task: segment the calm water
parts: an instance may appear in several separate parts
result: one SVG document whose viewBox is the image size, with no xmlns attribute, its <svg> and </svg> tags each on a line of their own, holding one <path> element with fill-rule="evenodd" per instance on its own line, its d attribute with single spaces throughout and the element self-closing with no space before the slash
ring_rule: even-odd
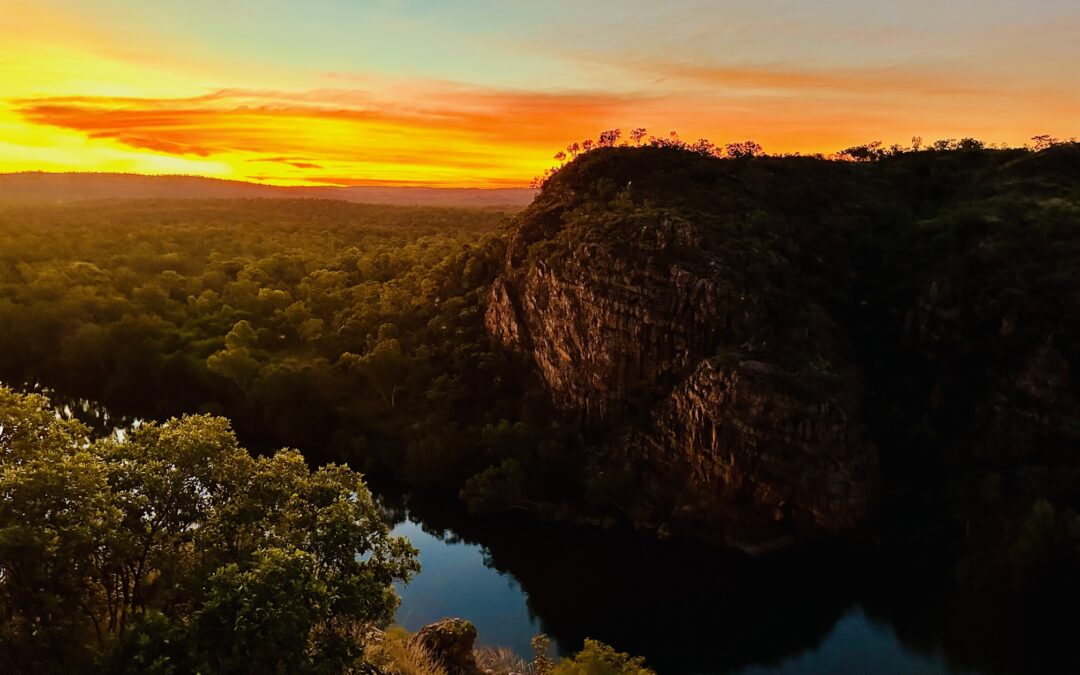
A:
<svg viewBox="0 0 1080 675">
<path fill-rule="evenodd" d="M 448 517 L 440 513 L 435 525 L 422 525 L 414 514 L 396 525 L 395 533 L 408 536 L 419 550 L 423 572 L 400 592 L 403 600 L 396 620 L 410 630 L 447 616 L 465 617 L 477 625 L 481 644 L 509 646 L 522 655 L 530 655 L 529 639 L 542 631 L 554 637 L 562 652 L 577 650 L 586 636 L 600 639 L 624 650 L 644 655 L 660 673 L 705 673 L 788 674 L 817 673 L 944 674 L 991 672 L 952 663 L 926 630 L 903 639 L 880 609 L 868 608 L 858 599 L 862 576 L 828 558 L 807 557 L 763 564 L 720 552 L 702 554 L 691 547 L 645 542 L 629 535 L 555 530 L 504 523 L 488 528 L 466 525 L 468 536 L 445 527 Z M 926 616 L 908 616 L 917 624 L 927 624 Z"/>
<path fill-rule="evenodd" d="M 482 546 L 455 540 L 450 534 L 437 536 L 423 531 L 422 526 L 414 521 L 407 521 L 394 528 L 394 534 L 407 536 L 419 550 L 423 572 L 407 585 L 398 589 L 403 601 L 396 617 L 397 622 L 412 632 L 443 617 L 465 617 L 477 625 L 481 644 L 510 647 L 523 656 L 531 654 L 530 639 L 543 631 L 540 622 L 529 609 L 526 594 L 512 575 L 491 568 Z"/>
<path fill-rule="evenodd" d="M 906 647 L 889 626 L 870 619 L 859 605 L 855 605 L 842 616 L 818 645 L 796 656 L 786 658 L 779 665 L 751 666 L 737 671 L 747 675 L 784 674 L 789 675 L 827 673 L 836 675 L 874 673 L 878 675 L 933 674 L 945 674 L 974 671 L 953 669 L 946 664 L 944 657 L 938 654 L 920 654 Z"/>
</svg>

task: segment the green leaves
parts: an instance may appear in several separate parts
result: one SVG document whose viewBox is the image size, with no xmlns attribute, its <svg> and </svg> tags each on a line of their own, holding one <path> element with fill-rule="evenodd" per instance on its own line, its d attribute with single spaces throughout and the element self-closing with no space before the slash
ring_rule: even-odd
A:
<svg viewBox="0 0 1080 675">
<path fill-rule="evenodd" d="M 586 639 L 584 648 L 573 656 L 562 660 L 548 671 L 552 675 L 655 675 L 655 672 L 647 668 L 642 657 L 635 657 L 616 651 L 609 646 L 593 639 Z"/>
<path fill-rule="evenodd" d="M 390 536 L 361 477 L 343 466 L 327 466 L 312 472 L 296 450 L 255 459 L 239 447 L 226 419 L 197 416 L 144 425 L 123 440 L 90 441 L 81 426 L 57 419 L 45 398 L 21 396 L 0 388 L 0 651 L 12 662 L 27 670 L 90 658 L 102 665 L 138 664 L 162 672 L 341 672 L 363 655 L 358 627 L 388 624 L 398 603 L 391 584 L 417 572 L 416 551 L 404 540 Z"/>
</svg>

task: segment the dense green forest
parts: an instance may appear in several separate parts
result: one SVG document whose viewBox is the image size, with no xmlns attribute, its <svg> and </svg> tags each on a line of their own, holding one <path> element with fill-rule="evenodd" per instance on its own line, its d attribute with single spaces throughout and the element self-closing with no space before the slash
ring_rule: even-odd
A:
<svg viewBox="0 0 1080 675">
<path fill-rule="evenodd" d="M 544 402 L 524 399 L 521 379 L 485 337 L 479 300 L 503 255 L 503 242 L 493 232 L 509 217 L 502 211 L 390 207 L 314 201 L 228 201 L 176 202 L 143 200 L 56 206 L 6 206 L 0 213 L 0 379 L 13 384 L 42 383 L 66 394 L 98 400 L 117 413 L 157 420 L 187 412 L 227 414 L 249 448 L 297 447 L 317 459 L 347 459 L 352 466 L 412 485 L 455 491 L 468 477 L 497 460 L 515 444 L 538 434 L 513 425 Z M 540 409 L 531 416 L 542 428 L 550 418 Z"/>
</svg>

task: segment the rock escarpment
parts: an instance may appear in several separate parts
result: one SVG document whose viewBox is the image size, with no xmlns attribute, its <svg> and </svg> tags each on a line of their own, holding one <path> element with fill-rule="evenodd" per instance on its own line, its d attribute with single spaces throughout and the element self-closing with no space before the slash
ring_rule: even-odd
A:
<svg viewBox="0 0 1080 675">
<path fill-rule="evenodd" d="M 911 151 L 862 164 L 799 158 L 720 160 L 673 148 L 607 148 L 587 153 L 556 172 L 508 235 L 506 259 L 488 297 L 485 326 L 498 343 L 529 358 L 553 404 L 582 421 L 586 506 L 663 533 L 681 531 L 753 549 L 792 539 L 851 530 L 866 520 L 879 492 L 891 495 L 881 521 L 913 523 L 913 510 L 944 539 L 962 531 L 978 551 L 997 551 L 1006 569 L 1037 529 L 1045 551 L 1073 545 L 1080 502 L 1080 173 L 1080 143 L 1042 150 Z"/>
<path fill-rule="evenodd" d="M 616 150 L 585 165 L 563 169 L 522 217 L 509 242 L 505 271 L 492 286 L 485 317 L 488 330 L 503 346 L 529 355 L 555 404 L 601 432 L 598 471 L 613 478 L 599 490 L 636 523 L 666 530 L 692 527 L 695 533 L 753 550 L 797 537 L 852 530 L 868 518 L 879 482 L 877 452 L 859 421 L 860 375 L 850 363 L 842 335 L 814 290 L 823 277 L 843 272 L 815 252 L 815 233 L 769 204 L 748 203 L 736 169 L 729 164 L 658 150 L 654 156 L 629 161 Z M 669 183 L 679 197 L 664 203 Z M 765 225 L 761 209 L 774 210 Z"/>
</svg>

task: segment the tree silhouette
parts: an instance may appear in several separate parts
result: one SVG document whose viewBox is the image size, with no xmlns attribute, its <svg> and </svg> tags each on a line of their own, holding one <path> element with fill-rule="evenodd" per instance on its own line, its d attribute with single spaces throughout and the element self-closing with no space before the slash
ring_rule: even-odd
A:
<svg viewBox="0 0 1080 675">
<path fill-rule="evenodd" d="M 1042 151 L 1062 142 L 1059 139 L 1047 134 L 1032 136 L 1033 146 L 1036 151 Z"/>
<path fill-rule="evenodd" d="M 843 150 L 838 153 L 838 158 L 854 161 L 871 161 L 879 159 L 887 153 L 881 149 L 882 141 L 874 141 L 866 144 L 850 147 Z"/>
<path fill-rule="evenodd" d="M 598 143 L 598 147 L 612 147 L 617 143 L 622 133 L 620 129 L 612 129 L 600 133 Z"/>
<path fill-rule="evenodd" d="M 725 144 L 724 149 L 727 156 L 733 158 L 749 158 L 763 155 L 764 151 L 763 147 L 755 141 L 747 140 L 747 141 Z"/>
</svg>

